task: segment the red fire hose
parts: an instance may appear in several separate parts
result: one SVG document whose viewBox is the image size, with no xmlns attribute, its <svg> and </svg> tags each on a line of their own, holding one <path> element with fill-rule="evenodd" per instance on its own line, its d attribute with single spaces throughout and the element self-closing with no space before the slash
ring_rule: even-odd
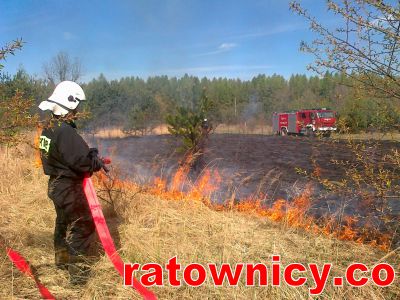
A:
<svg viewBox="0 0 400 300">
<path fill-rule="evenodd" d="M 88 174 L 84 179 L 83 183 L 83 187 L 90 209 L 96 228 L 99 237 L 105 251 L 110 260 L 113 264 L 115 268 L 123 278 L 124 274 L 124 264 L 121 258 L 117 252 L 114 243 L 112 239 L 107 225 L 99 202 L 92 182 Z M 148 290 L 137 280 L 133 277 L 133 283 L 132 287 L 138 291 L 142 295 L 145 300 L 156 300 L 157 298 L 152 292 Z M 103 159 L 103 162 L 107 162 L 110 163 L 110 159 Z M 107 173 L 108 169 L 104 168 Z"/>
<path fill-rule="evenodd" d="M 38 289 L 44 300 L 45 299 L 54 300 L 56 299 L 47 289 L 34 274 L 28 262 L 16 251 L 15 251 L 11 248 L 7 247 L 7 254 L 9 258 L 13 263 L 21 272 L 27 276 L 32 278 L 35 282 Z"/>
</svg>

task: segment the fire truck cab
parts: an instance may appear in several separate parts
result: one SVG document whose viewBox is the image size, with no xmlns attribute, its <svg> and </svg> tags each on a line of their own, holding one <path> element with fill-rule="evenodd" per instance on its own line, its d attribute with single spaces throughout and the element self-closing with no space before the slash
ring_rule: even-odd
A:
<svg viewBox="0 0 400 300">
<path fill-rule="evenodd" d="M 330 136 L 331 132 L 336 131 L 336 114 L 334 111 L 324 108 L 319 108 L 315 109 L 307 109 L 289 112 L 274 112 L 273 117 L 273 131 L 275 134 L 282 135 L 295 134 L 311 136 L 320 133 L 324 136 Z"/>
</svg>

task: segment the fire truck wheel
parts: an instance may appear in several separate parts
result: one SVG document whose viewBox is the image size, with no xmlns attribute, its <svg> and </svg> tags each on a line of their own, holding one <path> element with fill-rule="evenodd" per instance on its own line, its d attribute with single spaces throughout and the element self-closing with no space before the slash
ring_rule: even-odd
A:
<svg viewBox="0 0 400 300">
<path fill-rule="evenodd" d="M 306 131 L 306 135 L 307 137 L 311 137 L 315 136 L 315 134 L 313 130 L 311 129 L 313 128 L 307 128 Z"/>
<path fill-rule="evenodd" d="M 329 138 L 331 136 L 331 132 L 330 131 L 326 131 L 328 132 L 323 133 L 323 137 L 325 137 Z"/>
<path fill-rule="evenodd" d="M 281 136 L 287 136 L 288 134 L 288 132 L 286 128 L 282 128 L 281 131 Z"/>
</svg>

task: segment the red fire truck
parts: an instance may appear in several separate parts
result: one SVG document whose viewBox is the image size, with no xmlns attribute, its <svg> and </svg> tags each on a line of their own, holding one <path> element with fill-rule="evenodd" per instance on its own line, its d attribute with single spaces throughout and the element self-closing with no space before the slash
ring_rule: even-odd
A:
<svg viewBox="0 0 400 300">
<path fill-rule="evenodd" d="M 310 136 L 320 133 L 324 136 L 330 136 L 331 132 L 336 131 L 336 114 L 334 111 L 324 108 L 318 108 L 316 109 L 307 109 L 289 112 L 280 112 L 282 113 L 275 112 L 273 115 L 273 132 L 278 135 L 299 134 Z"/>
</svg>

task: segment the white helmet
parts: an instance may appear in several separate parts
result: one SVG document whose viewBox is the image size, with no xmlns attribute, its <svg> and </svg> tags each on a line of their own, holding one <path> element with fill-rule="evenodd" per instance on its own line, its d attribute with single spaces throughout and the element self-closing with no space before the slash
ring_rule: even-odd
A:
<svg viewBox="0 0 400 300">
<path fill-rule="evenodd" d="M 86 99 L 83 89 L 76 83 L 71 81 L 63 81 L 58 84 L 54 90 L 51 96 L 47 100 L 40 102 L 39 108 L 44 111 L 49 110 L 55 115 L 64 116 L 69 112 L 77 108 L 80 102 Z"/>
</svg>

